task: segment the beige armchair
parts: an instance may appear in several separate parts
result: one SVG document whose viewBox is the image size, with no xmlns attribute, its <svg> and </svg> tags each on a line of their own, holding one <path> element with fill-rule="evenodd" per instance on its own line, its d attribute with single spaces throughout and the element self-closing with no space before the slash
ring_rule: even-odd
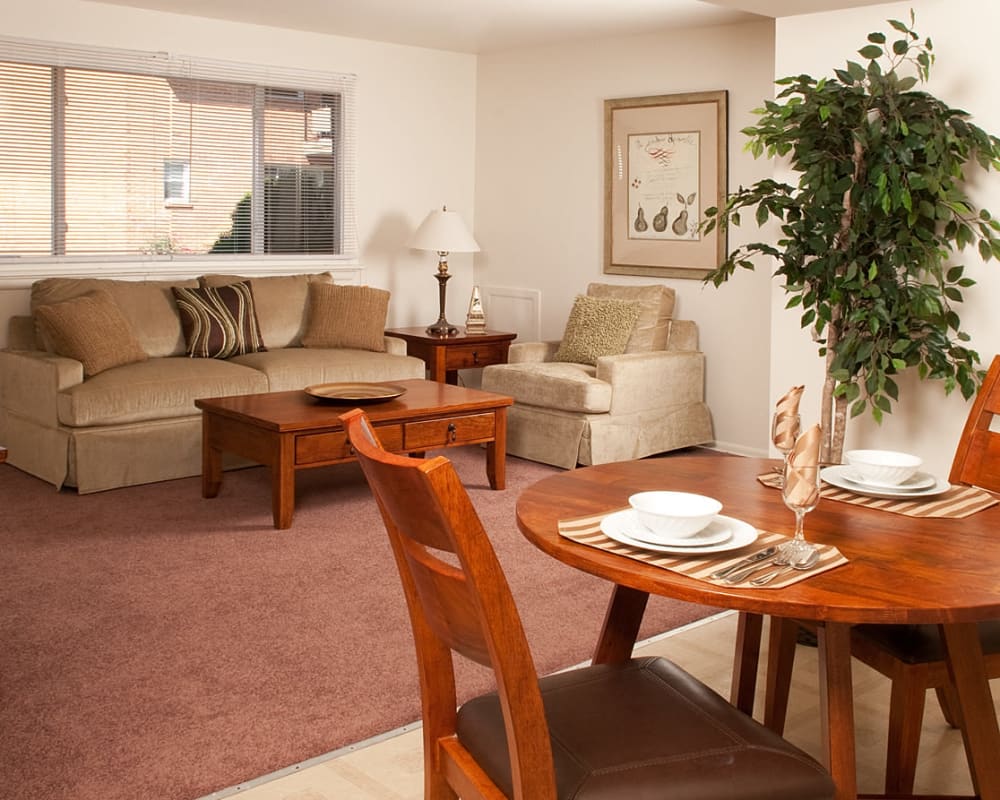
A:
<svg viewBox="0 0 1000 800">
<path fill-rule="evenodd" d="M 623 300 L 638 304 L 639 313 L 622 354 L 598 356 L 593 364 L 554 360 L 561 342 L 514 343 L 510 349 L 508 364 L 488 366 L 483 370 L 482 389 L 515 397 L 515 405 L 508 410 L 507 453 L 564 468 L 638 458 L 679 448 L 710 442 L 714 438 L 710 414 L 704 402 L 704 355 L 698 351 L 697 328 L 693 321 L 673 320 L 674 291 L 664 286 L 617 286 L 595 283 L 588 285 L 588 298 Z"/>
</svg>

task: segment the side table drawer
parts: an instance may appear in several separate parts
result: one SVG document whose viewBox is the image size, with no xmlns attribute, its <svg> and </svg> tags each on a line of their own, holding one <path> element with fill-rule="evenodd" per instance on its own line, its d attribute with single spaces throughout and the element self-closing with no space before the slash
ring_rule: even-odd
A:
<svg viewBox="0 0 1000 800">
<path fill-rule="evenodd" d="M 405 424 L 404 439 L 404 449 L 409 450 L 423 450 L 491 438 L 495 437 L 495 413 L 487 413 L 409 423 Z"/>
<path fill-rule="evenodd" d="M 509 348 L 509 342 L 470 344 L 448 346 L 445 351 L 445 361 L 446 369 L 451 370 L 476 368 L 506 362 Z"/>
<path fill-rule="evenodd" d="M 295 444 L 295 463 L 298 465 L 353 458 L 352 450 L 347 440 L 346 431 L 334 431 L 325 433 L 310 434 L 297 437 Z M 403 436 L 402 426 L 398 424 L 375 426 L 376 433 L 386 450 L 397 451 L 402 450 Z"/>
</svg>

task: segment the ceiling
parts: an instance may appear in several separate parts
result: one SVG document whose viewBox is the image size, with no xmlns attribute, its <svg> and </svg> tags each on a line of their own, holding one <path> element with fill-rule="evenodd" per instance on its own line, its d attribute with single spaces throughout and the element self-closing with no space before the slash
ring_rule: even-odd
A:
<svg viewBox="0 0 1000 800">
<path fill-rule="evenodd" d="M 189 0 L 104 0 L 105 3 L 232 21 L 461 52 L 481 53 L 617 35 L 632 35 L 670 29 L 728 24 L 842 8 L 881 4 L 884 0 L 657 0 L 419 0 Z"/>
</svg>

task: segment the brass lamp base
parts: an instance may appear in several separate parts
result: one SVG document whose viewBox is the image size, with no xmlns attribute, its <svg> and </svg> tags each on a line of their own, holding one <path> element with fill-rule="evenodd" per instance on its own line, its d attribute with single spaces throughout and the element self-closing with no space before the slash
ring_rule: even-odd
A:
<svg viewBox="0 0 1000 800">
<path fill-rule="evenodd" d="M 446 321 L 445 314 L 446 284 L 451 276 L 447 272 L 447 264 L 444 260 L 444 254 L 442 254 L 438 270 L 435 276 L 439 283 L 439 318 L 434 324 L 426 328 L 426 332 L 430 335 L 441 336 L 452 336 L 458 334 L 458 329 Z"/>
</svg>

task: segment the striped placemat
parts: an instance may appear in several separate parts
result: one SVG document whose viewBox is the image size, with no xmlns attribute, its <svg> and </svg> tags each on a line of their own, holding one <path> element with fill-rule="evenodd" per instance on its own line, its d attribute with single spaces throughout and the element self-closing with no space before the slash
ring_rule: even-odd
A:
<svg viewBox="0 0 1000 800">
<path fill-rule="evenodd" d="M 821 497 L 913 517 L 942 518 L 963 518 L 984 510 L 1000 502 L 993 494 L 977 487 L 958 485 L 954 485 L 944 493 L 921 499 L 906 500 L 870 497 L 824 483 L 821 492 Z M 765 485 L 774 488 L 778 488 L 778 473 L 766 473 L 758 476 L 758 480 Z"/>
<path fill-rule="evenodd" d="M 606 536 L 601 530 L 601 522 L 604 517 L 620 509 L 599 514 L 558 521 L 558 530 L 560 535 L 573 541 L 630 558 L 693 578 L 722 586 L 732 585 L 710 577 L 712 573 L 737 563 L 751 554 L 772 545 L 778 546 L 790 540 L 789 536 L 772 532 L 759 531 L 757 541 L 736 550 L 700 555 L 680 556 L 648 550 L 620 543 Z M 808 571 L 788 570 L 760 588 L 765 589 L 782 588 L 849 562 L 834 546 L 818 545 L 822 552 L 819 563 Z M 749 587 L 749 579 L 768 571 L 766 564 L 760 571 L 735 586 Z"/>
</svg>

